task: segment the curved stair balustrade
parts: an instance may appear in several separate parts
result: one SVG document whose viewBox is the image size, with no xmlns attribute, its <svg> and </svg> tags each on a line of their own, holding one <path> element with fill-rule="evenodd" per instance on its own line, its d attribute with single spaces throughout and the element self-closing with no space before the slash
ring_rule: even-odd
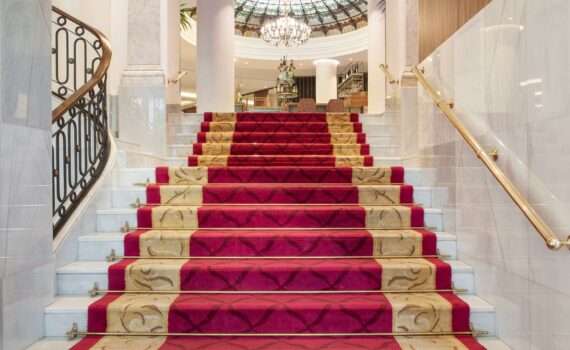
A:
<svg viewBox="0 0 570 350">
<path fill-rule="evenodd" d="M 453 109 L 454 107 L 453 103 L 445 100 L 428 81 L 425 76 L 422 68 L 414 67 L 412 70 L 419 82 L 432 99 L 434 103 L 457 131 L 469 147 L 491 173 L 527 219 L 544 241 L 547 247 L 552 250 L 559 250 L 564 247 L 570 249 L 570 235 L 565 239 L 560 239 L 552 229 L 532 206 L 528 200 L 517 187 L 500 168 L 495 162 L 498 158 L 498 153 L 494 150 L 490 152 L 485 151 L 483 147 L 460 120 Z"/>
<path fill-rule="evenodd" d="M 97 180 L 105 167 L 110 154 L 110 141 L 108 132 L 107 95 L 107 74 L 110 64 L 112 53 L 108 40 L 101 32 L 56 7 L 52 7 L 52 96 L 61 102 L 52 112 L 53 219 L 54 237 L 58 233 L 86 194 Z"/>
</svg>

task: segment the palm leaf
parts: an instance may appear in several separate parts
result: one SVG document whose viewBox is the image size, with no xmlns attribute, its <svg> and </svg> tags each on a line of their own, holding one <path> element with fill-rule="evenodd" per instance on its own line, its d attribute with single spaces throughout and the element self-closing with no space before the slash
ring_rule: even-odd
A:
<svg viewBox="0 0 570 350">
<path fill-rule="evenodd" d="M 184 7 L 184 5 L 181 5 L 180 14 L 180 26 L 182 30 L 188 30 L 192 28 L 192 24 L 191 19 L 194 14 L 195 14 L 196 10 L 197 9 L 193 8 Z"/>
</svg>

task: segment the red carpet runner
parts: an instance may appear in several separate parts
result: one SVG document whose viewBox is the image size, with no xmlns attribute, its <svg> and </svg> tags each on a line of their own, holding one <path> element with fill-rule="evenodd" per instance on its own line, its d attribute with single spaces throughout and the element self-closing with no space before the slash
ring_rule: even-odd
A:
<svg viewBox="0 0 570 350">
<path fill-rule="evenodd" d="M 424 211 L 413 202 L 413 187 L 405 184 L 404 170 L 399 167 L 375 167 L 357 114 L 248 113 L 228 114 L 207 113 L 186 168 L 156 168 L 156 181 L 146 188 L 146 203 L 138 209 L 138 229 L 127 234 L 124 240 L 125 258 L 109 267 L 109 293 L 89 306 L 87 327 L 90 332 L 117 333 L 121 336 L 88 336 L 73 349 L 218 350 L 355 350 L 388 349 L 421 350 L 484 349 L 470 336 L 455 336 L 450 334 L 469 332 L 469 306 L 452 292 L 450 265 L 436 257 L 436 234 L 424 229 Z"/>
</svg>

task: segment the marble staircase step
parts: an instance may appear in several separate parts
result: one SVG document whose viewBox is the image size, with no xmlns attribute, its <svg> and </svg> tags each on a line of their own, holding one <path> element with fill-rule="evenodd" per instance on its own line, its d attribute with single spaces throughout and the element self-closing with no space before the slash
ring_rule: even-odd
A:
<svg viewBox="0 0 570 350">
<path fill-rule="evenodd" d="M 25 350 L 67 350 L 78 342 L 78 340 L 69 341 L 64 338 L 52 337 L 54 338 L 45 338 L 39 341 L 30 347 Z M 511 350 L 508 346 L 496 338 L 490 337 L 482 337 L 477 340 L 488 350 Z"/>
<path fill-rule="evenodd" d="M 115 250 L 117 255 L 123 255 L 124 251 L 123 240 L 124 234 L 111 232 L 109 233 L 94 233 L 79 237 L 78 242 L 78 260 L 83 261 L 104 261 L 106 257 L 110 254 L 111 250 Z M 457 256 L 457 243 L 455 235 L 453 234 L 442 232 L 436 232 L 438 248 L 441 254 L 446 256 L 448 260 L 455 260 Z"/>
<path fill-rule="evenodd" d="M 400 146 L 400 139 L 398 135 L 372 136 L 367 135 L 366 142 L 372 146 Z M 174 145 L 189 145 L 197 142 L 197 137 L 196 133 L 174 133 L 168 137 L 167 144 Z"/>
<path fill-rule="evenodd" d="M 387 114 L 359 114 L 359 120 L 363 123 L 378 125 L 398 125 L 400 121 L 398 114 L 394 113 Z M 168 118 L 168 124 L 189 123 L 199 123 L 203 121 L 203 114 L 199 113 L 185 113 L 187 114 L 169 115 Z"/>
<path fill-rule="evenodd" d="M 63 297 L 57 297 L 53 303 L 46 307 L 44 314 L 45 335 L 48 337 L 63 337 L 75 321 L 81 330 L 86 329 L 87 323 L 87 310 L 89 305 L 99 299 L 86 296 L 67 296 Z M 477 296 L 471 295 L 462 295 L 461 298 L 470 306 L 471 318 L 471 322 L 476 330 L 488 332 L 488 336 L 494 336 L 496 327 L 495 320 L 495 308 Z"/>
<path fill-rule="evenodd" d="M 56 270 L 56 282 L 57 294 L 60 296 L 83 296 L 88 295 L 89 290 L 97 283 L 99 287 L 104 290 L 108 288 L 108 267 L 112 264 L 105 261 L 79 261 L 64 266 Z M 467 294 L 474 294 L 475 288 L 473 269 L 469 266 L 459 261 L 447 261 L 452 269 L 452 277 L 455 288 L 468 290 Z"/>
<path fill-rule="evenodd" d="M 370 145 L 370 155 L 377 157 L 398 157 L 400 154 L 400 147 L 396 145 Z M 168 146 L 168 155 L 172 157 L 184 157 L 193 154 L 193 144 L 172 144 Z"/>
<path fill-rule="evenodd" d="M 112 209 L 101 209 L 96 211 L 97 219 L 97 231 L 102 232 L 111 232 L 119 230 L 127 222 L 129 223 L 129 227 L 137 227 L 137 213 L 136 209 L 120 209 L 114 208 Z M 443 211 L 439 209 L 426 208 L 424 214 L 425 215 L 424 219 L 425 225 L 433 231 L 445 231 L 446 224 L 451 224 L 450 222 L 444 223 Z M 448 220 L 453 218 L 450 217 L 445 219 Z"/>
<path fill-rule="evenodd" d="M 30 347 L 25 350 L 67 350 L 77 343 L 79 341 L 77 340 L 70 341 L 64 338 L 55 337 L 51 338 L 45 338 L 37 342 Z M 488 350 L 512 350 L 508 346 L 497 338 L 489 337 L 482 337 L 477 340 Z"/>
<path fill-rule="evenodd" d="M 149 178 L 151 182 L 155 182 L 155 168 L 143 167 L 139 168 L 124 168 L 116 171 L 114 175 L 113 185 L 116 187 L 131 186 L 136 183 L 144 182 Z M 405 182 L 411 185 L 418 187 L 437 186 L 438 180 L 438 175 L 436 169 L 432 168 L 406 168 L 405 173 Z M 391 158 L 394 162 L 395 167 L 402 164 L 399 158 Z M 174 165 L 179 166 L 185 162 L 180 163 Z M 186 161 L 185 157 L 179 159 Z"/>
<path fill-rule="evenodd" d="M 391 124 L 373 123 L 363 122 L 363 132 L 366 133 L 367 137 L 380 137 L 384 136 L 397 137 L 400 133 L 400 129 L 399 125 L 395 124 Z M 171 138 L 178 134 L 185 134 L 189 135 L 198 133 L 201 129 L 201 122 L 180 122 L 178 123 L 169 123 L 167 127 L 167 136 Z"/>
<path fill-rule="evenodd" d="M 448 203 L 448 192 L 446 188 L 440 187 L 414 187 L 414 202 L 422 205 L 426 208 L 440 208 L 444 206 Z M 112 208 L 127 208 L 138 199 L 145 204 L 146 200 L 146 191 L 145 187 L 133 186 L 118 187 L 110 189 L 112 200 Z"/>
<path fill-rule="evenodd" d="M 387 157 L 374 157 L 374 164 L 378 166 L 397 166 L 402 164 L 402 161 L 400 157 L 391 157 L 385 156 Z M 168 157 L 163 160 L 163 165 L 168 166 L 176 166 L 187 165 L 188 161 L 187 157 Z"/>
</svg>

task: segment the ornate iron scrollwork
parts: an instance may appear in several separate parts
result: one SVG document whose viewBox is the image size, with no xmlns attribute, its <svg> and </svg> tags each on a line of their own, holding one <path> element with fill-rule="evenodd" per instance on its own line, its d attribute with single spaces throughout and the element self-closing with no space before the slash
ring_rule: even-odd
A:
<svg viewBox="0 0 570 350">
<path fill-rule="evenodd" d="M 57 8 L 52 9 L 52 95 L 60 104 L 54 109 L 52 118 L 53 214 L 54 237 L 56 235 L 102 173 L 109 157 L 110 145 L 108 130 L 107 97 L 107 71 L 110 63 L 111 51 L 107 40 L 100 32 Z"/>
</svg>

